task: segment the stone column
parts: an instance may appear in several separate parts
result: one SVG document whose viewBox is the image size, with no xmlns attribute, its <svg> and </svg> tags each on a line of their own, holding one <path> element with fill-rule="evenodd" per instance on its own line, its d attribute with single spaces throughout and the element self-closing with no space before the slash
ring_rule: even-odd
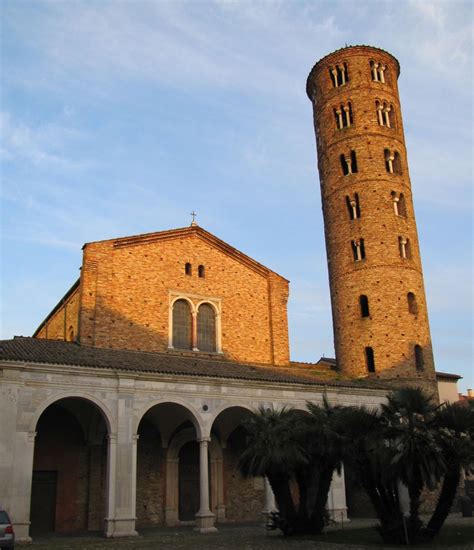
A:
<svg viewBox="0 0 474 550">
<path fill-rule="evenodd" d="M 344 473 L 343 467 L 341 467 L 341 472 L 339 475 L 336 470 L 334 471 L 329 493 L 327 505 L 331 519 L 336 522 L 348 522 L 347 512 L 346 497 Z"/>
<path fill-rule="evenodd" d="M 31 538 L 29 534 L 32 479 L 33 463 L 34 452 L 35 432 L 18 432 L 15 434 L 14 449 L 14 460 L 11 472 L 11 482 L 10 503 L 6 502 L 2 502 L 2 506 L 9 507 L 8 511 L 11 517 L 13 524 L 17 542 L 31 542 Z"/>
<path fill-rule="evenodd" d="M 133 408 L 134 396 L 134 380 L 127 378 L 119 378 L 118 383 L 117 408 L 117 432 L 116 437 L 110 436 L 109 440 L 107 500 L 107 516 L 105 522 L 105 536 L 110 537 L 116 537 L 137 536 L 138 534 L 135 529 L 136 515 L 136 476 L 137 442 L 138 437 L 133 431 L 134 412 Z"/>
<path fill-rule="evenodd" d="M 208 446 L 210 439 L 210 437 L 199 439 L 200 451 L 200 507 L 199 511 L 196 515 L 196 530 L 202 533 L 210 533 L 218 531 L 214 525 L 215 515 L 210 511 L 209 504 L 209 485 L 208 462 Z"/>
<path fill-rule="evenodd" d="M 198 346 L 198 342 L 197 321 L 197 311 L 192 310 L 192 350 L 195 351 L 199 351 Z"/>
</svg>

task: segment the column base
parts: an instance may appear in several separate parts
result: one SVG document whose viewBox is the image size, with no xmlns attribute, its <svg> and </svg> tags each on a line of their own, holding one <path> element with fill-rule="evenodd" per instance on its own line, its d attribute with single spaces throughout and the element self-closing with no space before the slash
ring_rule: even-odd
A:
<svg viewBox="0 0 474 550">
<path fill-rule="evenodd" d="M 114 519 L 106 518 L 105 520 L 104 534 L 106 538 L 132 537 L 138 536 L 138 532 L 135 529 L 135 524 L 136 518 L 128 518 Z"/>
<path fill-rule="evenodd" d="M 16 542 L 27 543 L 31 543 L 32 541 L 31 535 L 29 537 L 30 522 L 14 522 L 13 526 L 15 534 L 15 538 Z"/>
<path fill-rule="evenodd" d="M 208 512 L 199 512 L 195 515 L 196 521 L 196 526 L 194 530 L 200 533 L 204 534 L 213 533 L 217 532 L 217 528 L 215 526 L 215 515 L 210 511 Z"/>
<path fill-rule="evenodd" d="M 218 522 L 225 522 L 226 520 L 226 506 L 222 504 L 216 507 L 216 511 L 217 519 Z"/>
<path fill-rule="evenodd" d="M 330 509 L 328 510 L 330 518 L 335 522 L 338 523 L 345 522 L 343 523 L 350 522 L 350 520 L 347 515 L 347 508 L 333 508 L 335 509 Z"/>
<path fill-rule="evenodd" d="M 180 521 L 179 520 L 177 511 L 173 508 L 166 508 L 165 511 L 165 525 L 168 526 L 172 527 L 180 525 Z"/>
</svg>

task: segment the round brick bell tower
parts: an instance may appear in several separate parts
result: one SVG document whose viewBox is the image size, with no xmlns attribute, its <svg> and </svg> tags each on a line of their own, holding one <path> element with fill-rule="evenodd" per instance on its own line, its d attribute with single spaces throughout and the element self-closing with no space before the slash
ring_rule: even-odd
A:
<svg viewBox="0 0 474 550">
<path fill-rule="evenodd" d="M 370 375 L 425 385 L 432 390 L 436 389 L 434 366 L 421 263 L 397 83 L 400 70 L 398 61 L 390 54 L 380 49 L 367 46 L 350 46 L 333 52 L 316 63 L 307 79 L 307 93 L 313 105 L 332 308 L 336 356 L 339 369 L 346 375 L 358 377 Z"/>
</svg>

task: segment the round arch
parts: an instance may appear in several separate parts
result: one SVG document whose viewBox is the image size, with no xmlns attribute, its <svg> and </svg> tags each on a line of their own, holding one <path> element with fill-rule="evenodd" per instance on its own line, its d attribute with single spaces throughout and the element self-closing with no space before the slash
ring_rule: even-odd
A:
<svg viewBox="0 0 474 550">
<path fill-rule="evenodd" d="M 141 421 L 150 410 L 157 406 L 167 404 L 171 404 L 180 406 L 186 410 L 189 414 L 189 419 L 192 423 L 196 431 L 197 440 L 201 438 L 204 431 L 204 426 L 201 422 L 201 419 L 197 410 L 187 402 L 183 400 L 175 398 L 169 399 L 158 399 L 147 402 L 134 417 L 133 433 L 137 435 L 138 428 Z"/>
<path fill-rule="evenodd" d="M 257 413 L 258 407 L 253 407 L 245 403 L 239 402 L 235 402 L 228 402 L 224 404 L 218 408 L 214 411 L 210 420 L 208 424 L 212 427 L 215 421 L 219 415 L 227 409 L 236 408 L 244 409 L 253 414 Z"/>
<path fill-rule="evenodd" d="M 197 310 L 193 302 L 187 296 L 183 295 L 178 295 L 174 297 L 173 297 L 170 302 L 170 309 L 172 310 L 175 303 L 176 302 L 180 300 L 187 302 L 190 307 L 191 312 L 192 314 L 196 312 Z"/>
<path fill-rule="evenodd" d="M 220 313 L 219 309 L 215 303 L 214 302 L 207 299 L 203 299 L 199 301 L 198 301 L 195 306 L 196 310 L 197 313 L 200 307 L 200 306 L 204 304 L 209 305 L 213 308 L 216 317 L 220 315 Z"/>
<path fill-rule="evenodd" d="M 106 425 L 108 434 L 112 434 L 116 433 L 116 420 L 107 406 L 100 400 L 93 395 L 85 392 L 77 391 L 72 392 L 62 392 L 51 396 L 47 398 L 33 414 L 29 426 L 29 430 L 32 434 L 36 431 L 36 427 L 40 417 L 48 407 L 60 400 L 65 399 L 82 399 L 89 402 L 98 409 L 102 415 Z"/>
</svg>

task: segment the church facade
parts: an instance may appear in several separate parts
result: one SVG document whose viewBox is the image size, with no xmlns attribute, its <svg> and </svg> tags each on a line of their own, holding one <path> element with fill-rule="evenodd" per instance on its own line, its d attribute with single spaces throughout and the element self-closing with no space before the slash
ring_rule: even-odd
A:
<svg viewBox="0 0 474 550">
<path fill-rule="evenodd" d="M 0 475 L 1 505 L 9 511 L 19 540 L 27 540 L 43 531 L 74 532 L 102 529 L 107 537 L 132 536 L 143 526 L 194 524 L 202 533 L 213 532 L 221 522 L 258 520 L 275 505 L 265 479 L 242 479 L 236 467 L 239 453 L 246 441 L 240 424 L 260 407 L 292 407 L 305 411 L 307 401 L 321 402 L 325 393 L 332 404 L 378 406 L 394 384 L 413 383 L 437 391 L 397 90 L 398 62 L 384 51 L 366 46 L 343 48 L 318 62 L 308 78 L 308 92 L 314 108 L 330 278 L 337 360 L 307 364 L 290 361 L 287 314 L 289 281 L 193 223 L 190 227 L 85 244 L 80 277 L 30 338 L 18 337 L 0 343 L 1 392 Z M 344 475 L 335 474 L 327 506 L 336 519 L 347 517 Z"/>
</svg>

